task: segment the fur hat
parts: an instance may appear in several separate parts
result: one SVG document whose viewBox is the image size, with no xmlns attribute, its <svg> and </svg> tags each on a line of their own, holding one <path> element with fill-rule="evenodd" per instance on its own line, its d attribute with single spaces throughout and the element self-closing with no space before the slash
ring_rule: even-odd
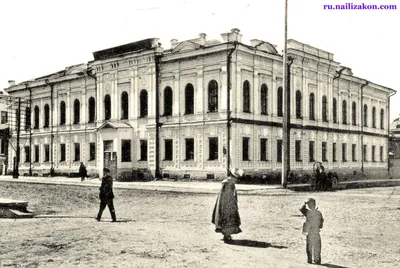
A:
<svg viewBox="0 0 400 268">
<path fill-rule="evenodd" d="M 238 178 L 244 175 L 244 171 L 238 168 L 232 168 L 230 171 L 231 175 L 236 178 Z"/>
<path fill-rule="evenodd" d="M 110 172 L 110 169 L 106 167 L 104 169 L 103 167 L 103 172 Z"/>
</svg>

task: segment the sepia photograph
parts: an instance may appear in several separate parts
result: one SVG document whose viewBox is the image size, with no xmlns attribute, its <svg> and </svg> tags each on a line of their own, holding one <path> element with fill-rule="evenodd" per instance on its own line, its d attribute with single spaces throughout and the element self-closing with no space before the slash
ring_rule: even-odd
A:
<svg viewBox="0 0 400 268">
<path fill-rule="evenodd" d="M 356 0 L 352 2 L 337 0 L 253 0 L 246 1 L 176 0 L 88 0 L 84 1 L 17 0 L 0 2 L 0 114 L 0 268 L 106 267 L 117 268 L 195 268 L 328 267 L 333 268 L 400 267 L 400 100 L 398 70 L 400 40 L 396 30 L 400 22 L 400 5 L 395 0 Z"/>
</svg>

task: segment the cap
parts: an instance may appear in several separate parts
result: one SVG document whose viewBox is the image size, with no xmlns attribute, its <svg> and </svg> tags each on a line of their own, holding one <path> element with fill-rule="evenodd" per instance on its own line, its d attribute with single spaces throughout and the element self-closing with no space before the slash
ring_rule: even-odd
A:
<svg viewBox="0 0 400 268">
<path fill-rule="evenodd" d="M 110 172 L 110 169 L 106 167 L 104 169 L 103 167 L 103 172 Z"/>
</svg>

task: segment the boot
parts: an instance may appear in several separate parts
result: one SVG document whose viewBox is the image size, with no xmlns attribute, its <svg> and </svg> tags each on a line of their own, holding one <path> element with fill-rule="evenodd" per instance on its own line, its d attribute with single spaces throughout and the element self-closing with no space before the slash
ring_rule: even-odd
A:
<svg viewBox="0 0 400 268">
<path fill-rule="evenodd" d="M 100 221 L 101 219 L 101 214 L 103 213 L 99 212 L 96 218 L 97 221 Z"/>
<path fill-rule="evenodd" d="M 116 216 L 115 211 L 113 211 L 111 212 L 112 222 L 116 222 Z"/>
</svg>

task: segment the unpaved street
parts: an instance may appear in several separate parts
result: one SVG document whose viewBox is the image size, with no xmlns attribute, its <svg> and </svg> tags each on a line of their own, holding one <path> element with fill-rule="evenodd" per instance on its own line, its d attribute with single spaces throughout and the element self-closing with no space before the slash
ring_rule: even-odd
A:
<svg viewBox="0 0 400 268">
<path fill-rule="evenodd" d="M 32 219 L 0 219 L 1 246 L 0 251 L 0 267 L 58 267 L 246 267 L 316 267 L 306 263 L 305 238 L 300 232 L 304 219 L 298 209 L 307 197 L 314 197 L 325 219 L 324 228 L 321 233 L 322 239 L 322 262 L 325 267 L 400 267 L 400 188 L 377 188 L 341 191 L 332 193 L 305 193 L 270 191 L 257 195 L 239 195 L 239 204 L 243 233 L 236 235 L 232 244 L 223 244 L 222 235 L 215 233 L 210 220 L 216 194 L 175 193 L 119 189 L 115 189 L 115 203 L 118 223 L 111 223 L 108 209 L 104 212 L 102 222 L 96 222 L 94 218 L 98 208 L 98 187 L 89 187 L 0 182 L 0 197 L 29 200 L 29 209 L 42 216 Z"/>
</svg>

